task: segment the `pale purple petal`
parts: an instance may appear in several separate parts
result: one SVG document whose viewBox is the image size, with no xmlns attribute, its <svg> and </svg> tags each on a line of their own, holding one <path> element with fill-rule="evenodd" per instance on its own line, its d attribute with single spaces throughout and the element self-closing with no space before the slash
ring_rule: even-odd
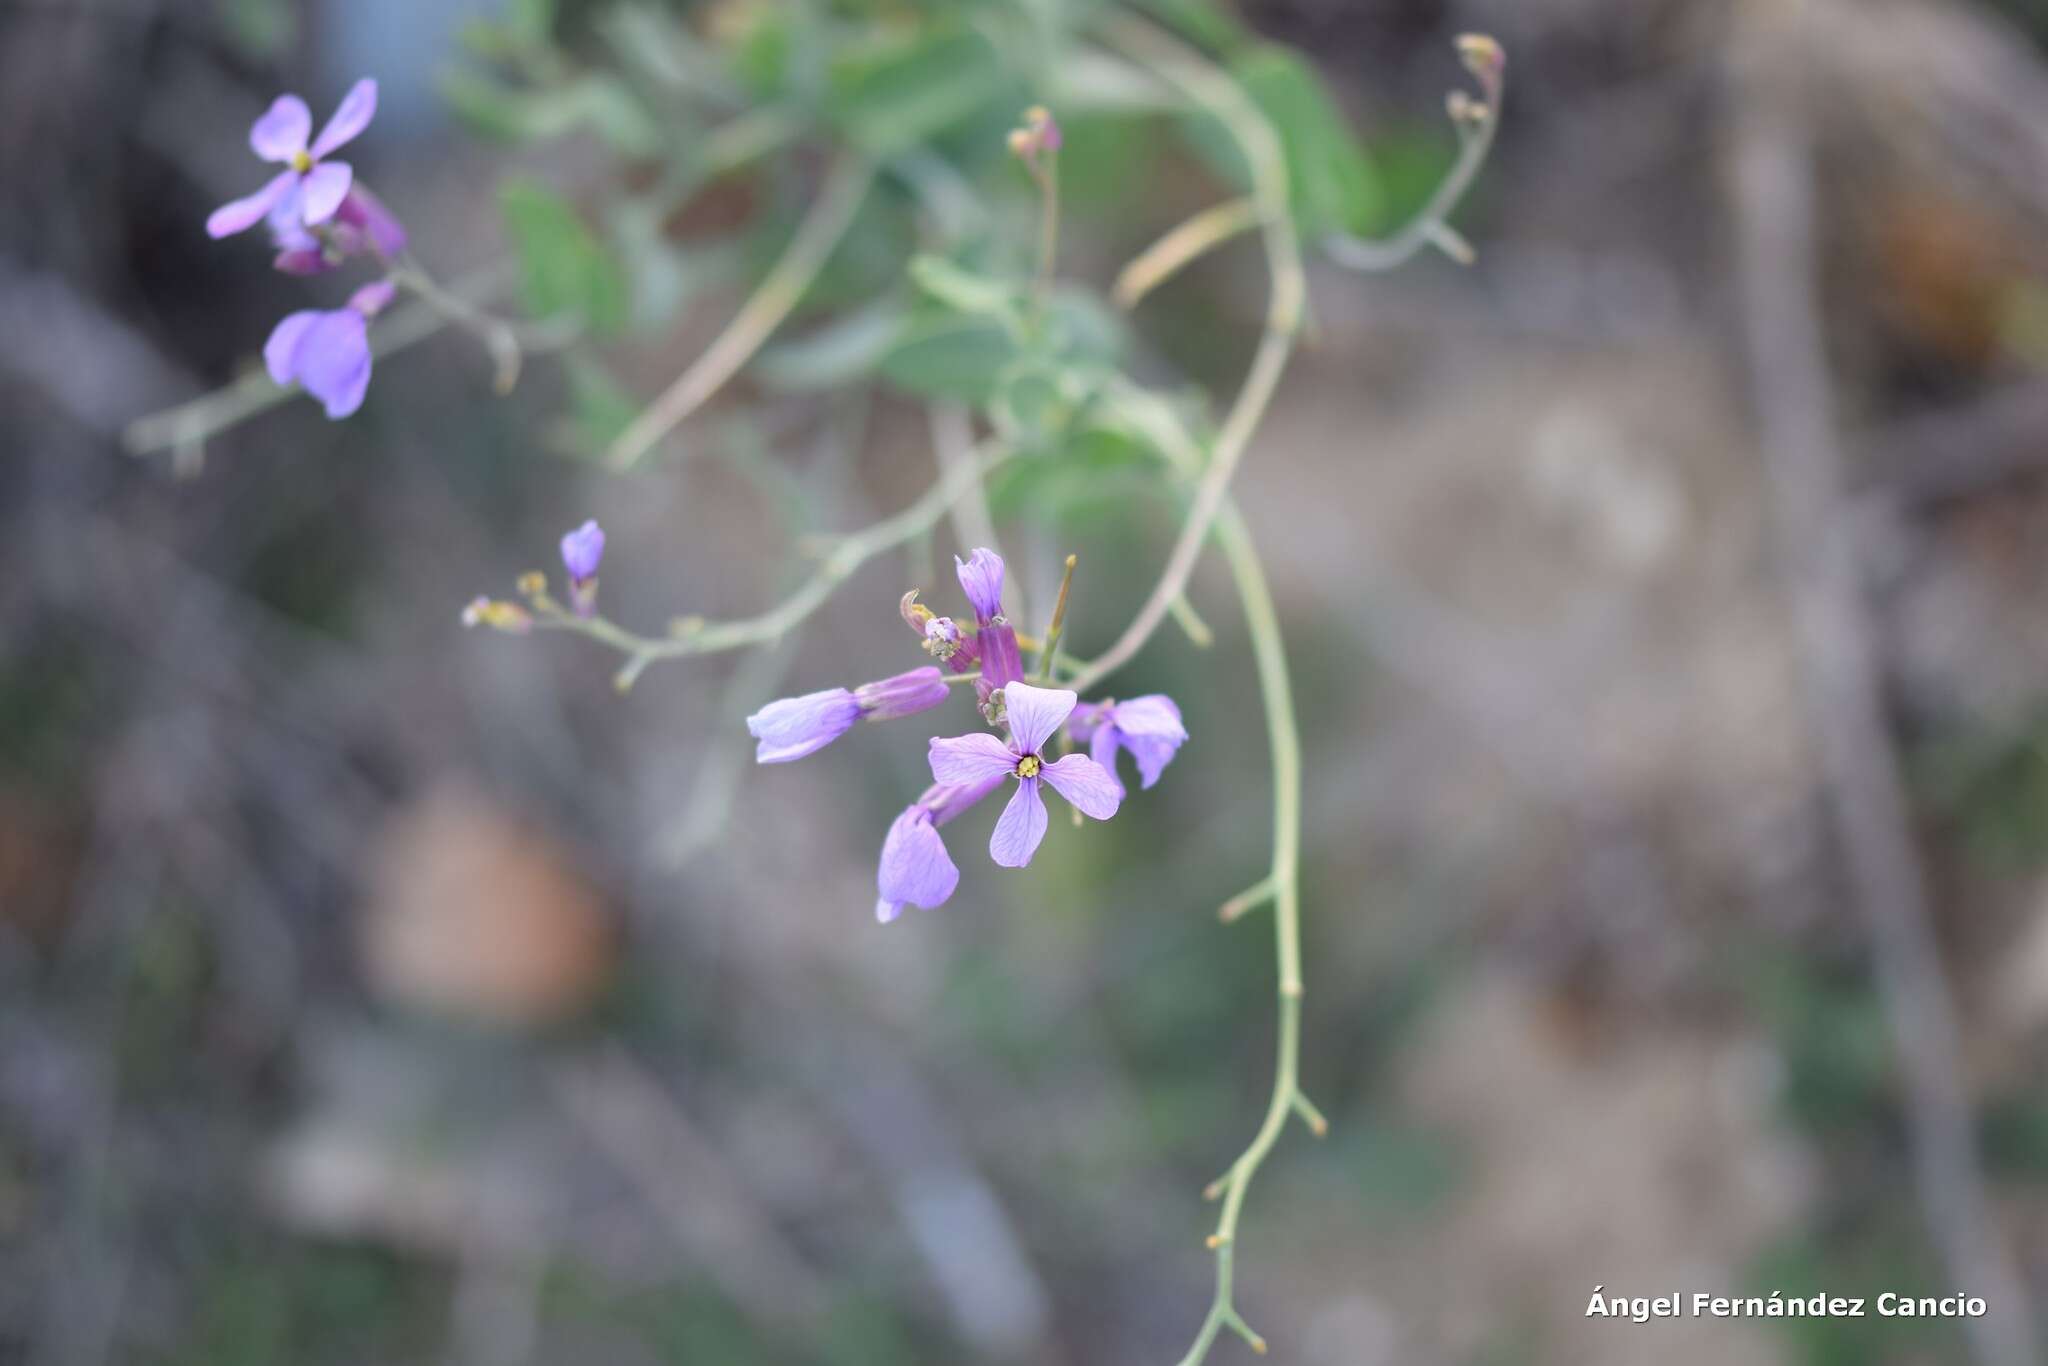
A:
<svg viewBox="0 0 2048 1366">
<path fill-rule="evenodd" d="M 251 127 L 249 140 L 252 150 L 263 160 L 276 163 L 290 162 L 295 155 L 306 150 L 311 130 L 311 114 L 305 102 L 297 95 L 287 94 L 278 97 L 264 114 Z"/>
<path fill-rule="evenodd" d="M 977 635 L 982 670 L 977 685 L 977 691 L 984 702 L 989 694 L 1023 677 L 1023 667 L 1014 629 L 1006 623 L 985 625 Z"/>
<path fill-rule="evenodd" d="M 900 718 L 943 704 L 949 698 L 949 689 L 940 670 L 935 667 L 925 666 L 890 678 L 860 685 L 853 692 L 867 719 L 877 721 Z"/>
<path fill-rule="evenodd" d="M 935 782 L 950 786 L 973 787 L 1013 772 L 1018 756 L 993 734 L 976 732 L 954 738 L 933 737 L 929 743 L 929 762 Z"/>
<path fill-rule="evenodd" d="M 1090 753 L 1094 760 L 1115 778 L 1116 772 L 1116 758 L 1121 737 L 1116 727 L 1111 724 L 1100 724 L 1094 730 L 1090 744 Z"/>
<path fill-rule="evenodd" d="M 1067 725 L 1070 736 L 1077 743 L 1087 743 L 1096 732 L 1098 725 L 1109 718 L 1104 714 L 1111 710 L 1110 704 L 1101 702 L 1083 702 L 1078 704 L 1069 717 Z"/>
<path fill-rule="evenodd" d="M 1036 754 L 1070 714 L 1076 705 L 1076 693 L 1070 690 L 1041 688 L 1020 682 L 1010 682 L 1003 687 L 1004 699 L 1014 751 L 1018 754 Z"/>
<path fill-rule="evenodd" d="M 877 878 L 878 893 L 877 914 L 885 922 L 894 916 L 906 902 L 928 909 L 941 905 L 953 894 L 960 876 L 933 824 L 931 813 L 921 805 L 913 805 L 901 813 L 892 823 L 882 849 Z M 884 907 L 896 908 L 884 914 Z"/>
<path fill-rule="evenodd" d="M 920 804 L 933 813 L 935 825 L 942 826 L 970 809 L 1011 776 L 1007 771 L 992 774 L 971 785 L 934 785 L 920 800 Z"/>
<path fill-rule="evenodd" d="M 353 177 L 352 168 L 346 162 L 321 162 L 306 173 L 301 182 L 301 219 L 307 226 L 322 224 L 333 217 L 349 191 Z"/>
<path fill-rule="evenodd" d="M 1109 770 L 1092 758 L 1078 754 L 1071 754 L 1041 768 L 1041 777 L 1085 815 L 1096 820 L 1107 820 L 1117 812 L 1122 796 L 1121 786 Z"/>
<path fill-rule="evenodd" d="M 1130 699 L 1115 705 L 1113 717 L 1123 745 L 1138 763 L 1143 789 L 1153 786 L 1188 735 L 1176 704 L 1165 695 L 1153 694 Z"/>
<path fill-rule="evenodd" d="M 364 317 L 352 310 L 344 309 L 318 314 L 299 343 L 293 362 L 297 379 L 307 392 L 322 401 L 329 419 L 339 419 L 355 412 L 363 401 L 372 368 Z"/>
<path fill-rule="evenodd" d="M 965 562 L 956 557 L 956 570 L 962 589 L 975 611 L 978 623 L 985 625 L 1002 611 L 1001 602 L 1004 582 L 1005 566 L 1000 556 L 987 548 L 976 548 Z"/>
<path fill-rule="evenodd" d="M 392 302 L 396 295 L 396 285 L 388 279 L 368 283 L 360 287 L 350 297 L 346 306 L 368 319 L 375 317 Z"/>
<path fill-rule="evenodd" d="M 206 228 L 209 236 L 217 240 L 246 230 L 264 219 L 277 203 L 297 185 L 297 175 L 288 170 L 275 177 L 254 194 L 219 207 L 208 218 Z"/>
<path fill-rule="evenodd" d="M 1018 868 L 1026 866 L 1045 835 L 1048 823 L 1048 813 L 1038 789 L 1040 780 L 1034 778 L 1022 779 L 994 828 L 990 845 L 991 858 L 1000 866 Z"/>
<path fill-rule="evenodd" d="M 328 260 L 323 251 L 318 246 L 309 248 L 293 248 L 280 251 L 273 261 L 273 268 L 282 273 L 294 276 L 309 276 L 323 273 L 334 268 L 337 263 Z"/>
<path fill-rule="evenodd" d="M 273 381 L 282 386 L 293 383 L 297 375 L 296 356 L 307 331 L 322 314 L 316 310 L 305 310 L 289 314 L 276 325 L 265 345 L 263 354 L 266 368 Z"/>
<path fill-rule="evenodd" d="M 561 537 L 560 550 L 564 566 L 573 582 L 593 578 L 598 572 L 606 545 L 605 533 L 593 518 Z"/>
<path fill-rule="evenodd" d="M 776 763 L 794 761 L 817 751 L 842 735 L 859 719 L 860 709 L 848 690 L 838 688 L 773 702 L 746 719 L 748 730 L 757 740 L 757 763 Z"/>
<path fill-rule="evenodd" d="M 310 153 L 316 160 L 325 157 L 360 134 L 372 120 L 377 106 L 377 83 L 373 78 L 363 78 L 352 87 L 321 132 Z"/>
</svg>

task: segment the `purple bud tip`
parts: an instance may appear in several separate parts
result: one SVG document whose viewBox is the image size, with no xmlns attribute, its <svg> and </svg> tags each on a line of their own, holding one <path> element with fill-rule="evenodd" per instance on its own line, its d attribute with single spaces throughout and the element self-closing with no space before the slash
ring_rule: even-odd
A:
<svg viewBox="0 0 2048 1366">
<path fill-rule="evenodd" d="M 975 548 L 965 562 L 956 558 L 956 569 L 961 586 L 975 612 L 978 623 L 984 626 L 1001 614 L 1005 567 L 1001 557 L 988 548 Z"/>
<path fill-rule="evenodd" d="M 374 318 L 392 301 L 396 293 L 396 286 L 387 279 L 364 285 L 351 296 L 347 306 L 362 314 L 366 318 Z"/>
<path fill-rule="evenodd" d="M 563 562 L 572 581 L 579 583 L 596 577 L 604 552 L 606 541 L 605 533 L 593 518 L 563 536 L 560 545 Z"/>
</svg>

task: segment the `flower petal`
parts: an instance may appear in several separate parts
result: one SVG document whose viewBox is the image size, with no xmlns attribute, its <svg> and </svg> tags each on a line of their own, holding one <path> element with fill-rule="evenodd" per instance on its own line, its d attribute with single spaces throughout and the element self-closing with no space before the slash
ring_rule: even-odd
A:
<svg viewBox="0 0 2048 1366">
<path fill-rule="evenodd" d="M 1090 754 L 1097 764 L 1103 767 L 1112 777 L 1116 778 L 1116 758 L 1121 738 L 1121 734 L 1114 725 L 1105 723 L 1096 726 L 1090 744 Z"/>
<path fill-rule="evenodd" d="M 275 326 L 265 345 L 263 353 L 266 368 L 272 380 L 281 386 L 293 383 L 297 376 L 296 358 L 300 346 L 308 330 L 321 315 L 318 310 L 303 310 L 288 315 Z"/>
<path fill-rule="evenodd" d="M 1122 738 L 1124 748 L 1130 752 L 1137 764 L 1141 778 L 1141 788 L 1148 789 L 1155 785 L 1167 765 L 1172 761 L 1179 743 L 1158 737 L 1126 734 Z"/>
<path fill-rule="evenodd" d="M 1154 736 L 1171 740 L 1176 744 L 1186 739 L 1187 735 L 1178 706 L 1164 694 L 1151 694 L 1128 699 L 1114 706 L 1114 723 L 1127 734 L 1137 736 Z"/>
<path fill-rule="evenodd" d="M 364 317 L 353 310 L 345 309 L 318 314 L 298 346 L 294 362 L 298 380 L 307 392 L 322 400 L 328 417 L 335 420 L 350 415 L 361 406 L 370 377 L 371 363 Z"/>
<path fill-rule="evenodd" d="M 979 624 L 985 625 L 1002 611 L 1001 601 L 1004 583 L 1005 566 L 1001 557 L 988 548 L 975 548 L 965 562 L 956 557 L 956 571 L 963 591 L 973 607 Z"/>
<path fill-rule="evenodd" d="M 308 226 L 318 225 L 332 218 L 348 193 L 353 179 L 352 168 L 348 163 L 335 161 L 316 164 L 301 180 L 301 220 Z"/>
<path fill-rule="evenodd" d="M 936 667 L 926 666 L 889 678 L 860 685 L 853 691 L 866 719 L 877 721 L 888 720 L 911 715 L 942 704 L 949 699 L 950 691 L 940 670 Z"/>
<path fill-rule="evenodd" d="M 1018 756 L 996 736 L 981 731 L 954 738 L 934 737 L 929 741 L 929 761 L 934 780 L 937 784 L 972 788 L 1014 771 Z"/>
<path fill-rule="evenodd" d="M 287 94 L 278 97 L 268 109 L 251 127 L 249 138 L 250 146 L 257 156 L 266 161 L 277 163 L 289 162 L 297 154 L 306 150 L 311 130 L 311 114 L 305 102 L 297 95 Z"/>
<path fill-rule="evenodd" d="M 1123 794 L 1121 785 L 1110 771 L 1093 759 L 1079 754 L 1070 754 L 1042 768 L 1041 777 L 1085 815 L 1097 820 L 1107 820 L 1117 812 Z"/>
<path fill-rule="evenodd" d="M 219 207 L 210 214 L 206 226 L 209 236 L 216 240 L 242 232 L 262 221 L 280 199 L 297 184 L 296 174 L 288 170 L 275 177 L 254 194 Z"/>
<path fill-rule="evenodd" d="M 927 909 L 939 906 L 952 896 L 960 875 L 933 824 L 931 813 L 919 804 L 903 811 L 892 823 L 881 852 L 877 878 L 879 918 L 885 904 L 914 904 Z"/>
<path fill-rule="evenodd" d="M 589 519 L 560 539 L 560 551 L 563 563 L 571 579 L 577 581 L 588 579 L 597 574 L 606 546 L 605 534 L 596 519 Z"/>
<path fill-rule="evenodd" d="M 368 235 L 370 241 L 380 255 L 387 259 L 395 258 L 405 251 L 408 240 L 406 229 L 387 206 L 360 182 L 354 183 L 336 214 L 336 220 L 359 228 Z"/>
<path fill-rule="evenodd" d="M 311 149 L 311 155 L 318 161 L 360 134 L 372 120 L 377 107 L 377 82 L 365 77 L 354 84 L 321 132 L 317 141 Z"/>
<path fill-rule="evenodd" d="M 1048 826 L 1048 813 L 1038 789 L 1039 779 L 1028 778 L 1020 781 L 993 831 L 990 846 L 991 858 L 1000 866 L 1018 868 L 1027 866 L 1045 834 Z"/>
<path fill-rule="evenodd" d="M 749 733 L 758 739 L 757 764 L 791 762 L 817 751 L 843 735 L 859 718 L 860 710 L 849 691 L 839 687 L 797 697 L 774 701 L 746 719 Z"/>
<path fill-rule="evenodd" d="M 1004 699 L 1013 746 L 1017 754 L 1036 754 L 1070 714 L 1076 705 L 1077 695 L 1072 690 L 1040 688 L 1020 682 L 1010 682 L 1003 687 Z"/>
</svg>

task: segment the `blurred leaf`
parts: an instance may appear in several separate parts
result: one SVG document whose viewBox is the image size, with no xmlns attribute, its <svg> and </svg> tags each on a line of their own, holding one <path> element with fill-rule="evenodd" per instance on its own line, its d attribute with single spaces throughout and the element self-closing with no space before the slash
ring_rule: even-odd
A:
<svg viewBox="0 0 2048 1366">
<path fill-rule="evenodd" d="M 1019 103 L 1018 89 L 987 37 L 956 23 L 922 25 L 842 52 L 831 65 L 827 113 L 857 145 L 882 154 L 901 151 L 929 140 L 951 125 L 996 106 Z"/>
<path fill-rule="evenodd" d="M 527 309 L 534 317 L 547 318 L 568 314 L 579 317 L 595 332 L 617 331 L 626 318 L 627 297 L 622 273 L 567 200 L 531 178 L 516 178 L 501 186 L 500 199 L 508 234 L 518 258 L 523 299 Z"/>
<path fill-rule="evenodd" d="M 1133 499 L 1156 497 L 1155 456 L 1137 440 L 1113 428 L 1093 427 L 1069 437 L 1058 450 L 1032 458 L 1012 460 L 999 467 L 989 480 L 988 497 L 992 513 L 1000 518 L 1026 513 L 1071 522 L 1125 511 Z"/>
<path fill-rule="evenodd" d="M 557 17 L 557 6 L 554 0 L 507 0 L 506 23 L 512 32 L 529 44 L 539 45 L 551 42 Z"/>
<path fill-rule="evenodd" d="M 1009 320 L 1016 317 L 1021 291 L 1015 284 L 976 273 L 938 256 L 925 254 L 913 257 L 908 268 L 910 278 L 926 294 L 958 313 Z"/>
<path fill-rule="evenodd" d="M 596 358 L 580 352 L 570 352 L 564 358 L 569 387 L 573 448 L 580 453 L 594 454 L 606 450 L 639 414 L 642 405 Z"/>
<path fill-rule="evenodd" d="M 259 61 L 273 61 L 295 43 L 300 31 L 298 7 L 289 0 L 214 0 L 221 27 L 244 57 Z"/>
<path fill-rule="evenodd" d="M 935 314 L 911 323 L 882 360 L 882 375 L 900 388 L 921 396 L 951 398 L 984 404 L 993 393 L 998 379 L 1019 352 L 1010 330 L 992 320 Z"/>
<path fill-rule="evenodd" d="M 609 76 L 588 76 L 566 86 L 539 90 L 518 87 L 468 69 L 458 68 L 444 71 L 438 84 L 442 94 L 458 117 L 480 136 L 521 144 L 561 137 L 588 127 L 616 151 L 627 156 L 649 156 L 661 150 L 662 134 L 649 113 L 624 85 Z"/>
<path fill-rule="evenodd" d="M 1302 232 L 1312 237 L 1334 229 L 1361 231 L 1373 222 L 1378 210 L 1378 188 L 1365 154 L 1344 117 L 1329 96 L 1315 71 L 1298 54 L 1277 45 L 1261 45 L 1234 62 L 1231 72 L 1270 121 L 1283 143 L 1292 199 Z"/>
<path fill-rule="evenodd" d="M 1150 12 L 1170 28 L 1212 51 L 1229 52 L 1248 40 L 1249 32 L 1232 12 L 1211 0 L 1138 0 L 1138 8 Z"/>
<path fill-rule="evenodd" d="M 830 322 L 803 337 L 771 345 L 753 364 L 750 372 L 768 387 L 794 391 L 838 388 L 866 378 L 878 371 L 909 325 L 909 316 L 902 304 L 894 300 L 884 300 Z"/>
</svg>

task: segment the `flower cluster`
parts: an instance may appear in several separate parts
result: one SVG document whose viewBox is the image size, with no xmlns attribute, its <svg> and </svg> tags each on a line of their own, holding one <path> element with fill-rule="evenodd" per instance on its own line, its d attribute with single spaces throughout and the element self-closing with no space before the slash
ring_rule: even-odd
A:
<svg viewBox="0 0 2048 1366">
<path fill-rule="evenodd" d="M 207 219 L 207 234 L 218 240 L 265 223 L 276 252 L 274 268 L 287 274 L 303 276 L 331 272 L 353 257 L 366 254 L 389 266 L 406 250 L 407 234 L 399 220 L 356 178 L 349 163 L 332 159 L 332 154 L 362 133 L 376 114 L 377 82 L 367 78 L 357 81 L 316 138 L 307 104 L 296 95 L 281 95 L 250 129 L 250 146 L 259 158 L 285 168 L 254 193 L 217 208 Z M 279 385 L 298 382 L 335 420 L 355 412 L 363 400 L 372 366 L 366 323 L 390 302 L 396 289 L 387 278 L 361 288 L 338 310 L 298 310 L 278 322 L 263 350 L 267 370 Z"/>
<path fill-rule="evenodd" d="M 1002 735 L 981 731 L 929 740 L 928 760 L 934 784 L 894 819 L 885 838 L 878 866 L 876 916 L 886 924 L 910 904 L 932 909 L 950 898 L 960 878 L 938 829 L 1013 779 L 1015 786 L 998 820 L 988 848 L 995 864 L 1016 869 L 1028 865 L 1050 824 L 1041 788 L 1049 786 L 1083 815 L 1103 821 L 1117 813 L 1125 791 L 1114 770 L 1119 749 L 1131 751 L 1144 787 L 1150 789 L 1187 735 L 1176 706 L 1164 695 L 1080 704 L 1074 691 L 1024 682 L 1019 638 L 1002 610 L 1005 563 L 991 549 L 976 549 L 955 568 L 975 621 L 970 629 L 921 605 L 913 592 L 902 599 L 901 613 L 931 655 L 963 682 L 972 677 L 982 718 Z M 761 763 L 787 762 L 817 752 L 864 719 L 885 721 L 942 705 L 950 691 L 941 667 L 928 666 L 852 689 L 836 688 L 771 703 L 746 720 Z M 1089 744 L 1091 753 L 1050 754 L 1047 749 L 1064 726 L 1070 745 Z"/>
</svg>

